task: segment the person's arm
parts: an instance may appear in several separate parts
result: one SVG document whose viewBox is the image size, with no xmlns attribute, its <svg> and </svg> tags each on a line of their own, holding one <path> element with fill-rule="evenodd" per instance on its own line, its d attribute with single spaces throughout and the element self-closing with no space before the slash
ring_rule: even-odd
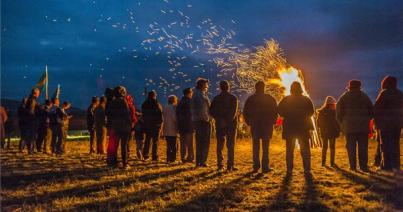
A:
<svg viewBox="0 0 403 212">
<path fill-rule="evenodd" d="M 345 102 L 343 95 L 339 100 L 336 105 L 336 118 L 340 125 L 343 121 L 345 111 L 344 106 L 345 108 L 344 104 L 344 100 Z"/>
<path fill-rule="evenodd" d="M 251 107 L 250 104 L 250 96 L 246 101 L 244 105 L 243 114 L 244 120 L 245 118 L 245 123 L 249 125 L 250 125 L 250 117 L 251 119 L 250 115 L 251 116 L 250 112 L 251 114 L 250 107 Z"/>
<path fill-rule="evenodd" d="M 218 108 L 217 101 L 217 97 L 213 98 L 213 100 L 209 108 L 209 112 L 211 116 L 215 119 L 216 119 L 218 115 L 217 112 L 217 106 Z"/>
<path fill-rule="evenodd" d="M 231 120 L 235 120 L 237 118 L 238 106 L 238 99 L 234 96 L 231 103 L 229 115 L 231 119 Z"/>
<path fill-rule="evenodd" d="M 372 103 L 372 102 L 369 97 L 365 94 L 367 108 L 368 110 L 368 114 L 371 119 L 374 118 L 374 107 Z"/>
<path fill-rule="evenodd" d="M 311 117 L 314 115 L 315 111 L 315 109 L 313 103 L 310 98 L 307 97 L 307 114 L 310 118 Z"/>
</svg>

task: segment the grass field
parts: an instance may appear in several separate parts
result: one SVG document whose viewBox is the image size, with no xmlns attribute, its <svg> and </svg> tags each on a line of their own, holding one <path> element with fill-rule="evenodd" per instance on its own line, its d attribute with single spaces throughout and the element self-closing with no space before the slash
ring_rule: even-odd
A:
<svg viewBox="0 0 403 212">
<path fill-rule="evenodd" d="M 270 147 L 270 163 L 274 171 L 267 174 L 251 174 L 252 160 L 250 140 L 238 140 L 236 146 L 236 164 L 240 171 L 225 173 L 216 173 L 215 141 L 213 138 L 209 158 L 209 168 L 194 169 L 194 164 L 182 164 L 168 165 L 162 161 L 158 163 L 137 161 L 134 156 L 134 143 L 131 144 L 130 170 L 110 169 L 105 166 L 105 156 L 88 155 L 88 142 L 69 141 L 66 146 L 67 154 L 61 157 L 39 154 L 29 155 L 17 152 L 15 143 L 12 150 L 1 150 L 1 203 L 2 211 L 20 210 L 27 211 L 56 210 L 91 211 L 98 210 L 173 211 L 228 210 L 242 211 L 246 210 L 261 211 L 297 210 L 316 211 L 338 210 L 349 211 L 353 210 L 366 211 L 386 211 L 403 210 L 403 176 L 382 172 L 376 172 L 373 166 L 370 174 L 349 172 L 344 139 L 337 140 L 336 162 L 340 168 L 321 167 L 321 149 L 312 149 L 312 178 L 306 178 L 302 171 L 302 164 L 298 149 L 296 149 L 295 166 L 292 177 L 287 178 L 285 174 L 285 143 L 278 138 L 274 138 Z M 372 163 L 376 144 L 370 140 L 369 162 Z M 160 160 L 165 160 L 165 141 L 160 140 Z"/>
</svg>

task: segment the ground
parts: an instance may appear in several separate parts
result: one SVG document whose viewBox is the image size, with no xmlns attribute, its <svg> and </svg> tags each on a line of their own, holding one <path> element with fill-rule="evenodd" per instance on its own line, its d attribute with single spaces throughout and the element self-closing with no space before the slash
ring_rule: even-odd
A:
<svg viewBox="0 0 403 212">
<path fill-rule="evenodd" d="M 107 210 L 164 211 L 228 210 L 243 211 L 247 210 L 260 211 L 296 210 L 317 211 L 338 210 L 386 211 L 403 210 L 403 180 L 401 176 L 383 172 L 376 172 L 373 166 L 370 174 L 349 172 L 344 138 L 337 141 L 336 162 L 339 168 L 321 167 L 321 149 L 312 149 L 312 178 L 304 177 L 300 155 L 296 149 L 294 174 L 290 177 L 285 176 L 285 143 L 276 136 L 270 146 L 270 163 L 274 171 L 267 174 L 251 174 L 252 162 L 250 139 L 239 139 L 236 145 L 236 164 L 238 171 L 220 174 L 216 171 L 215 142 L 213 138 L 209 158 L 209 168 L 194 169 L 194 164 L 181 164 L 169 165 L 164 163 L 165 141 L 161 140 L 159 152 L 161 156 L 159 163 L 136 161 L 134 155 L 134 146 L 132 142 L 131 151 L 130 170 L 110 169 L 105 166 L 105 156 L 88 155 L 88 141 L 73 141 L 66 143 L 67 154 L 61 157 L 39 154 L 29 155 L 16 151 L 16 145 L 10 150 L 1 150 L 1 206 L 3 211 L 19 209 L 26 211 L 43 210 L 103 211 Z M 369 150 L 369 163 L 372 164 L 376 145 L 374 141 L 370 141 Z"/>
</svg>

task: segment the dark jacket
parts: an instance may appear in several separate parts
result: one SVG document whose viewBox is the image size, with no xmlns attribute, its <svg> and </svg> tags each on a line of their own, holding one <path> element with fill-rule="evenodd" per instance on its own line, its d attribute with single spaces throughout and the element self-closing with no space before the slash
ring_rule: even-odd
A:
<svg viewBox="0 0 403 212">
<path fill-rule="evenodd" d="M 106 120 L 105 107 L 101 105 L 100 105 L 96 107 L 94 111 L 94 125 L 95 129 L 100 129 L 104 127 L 106 127 Z"/>
<path fill-rule="evenodd" d="M 314 112 L 314 107 L 312 101 L 308 97 L 301 95 L 290 95 L 283 98 L 280 102 L 278 107 L 280 116 L 283 117 L 283 131 L 282 135 L 284 139 L 288 139 L 296 137 L 300 137 L 307 138 L 309 137 L 309 130 L 313 129 L 313 125 L 311 117 L 313 116 Z"/>
<path fill-rule="evenodd" d="M 318 110 L 317 123 L 318 129 L 322 138 L 328 139 L 329 138 L 336 138 L 339 136 L 340 132 L 340 127 L 336 119 L 336 111 L 328 107 L 323 108 Z"/>
<path fill-rule="evenodd" d="M 373 116 L 373 106 L 371 101 L 365 93 L 360 90 L 351 90 L 344 93 L 339 99 L 337 104 L 336 115 L 338 121 L 341 126 L 342 131 L 347 134 L 352 133 L 364 133 L 369 134 L 369 123 Z"/>
<path fill-rule="evenodd" d="M 403 95 L 401 91 L 397 89 L 385 89 L 381 91 L 376 100 L 374 109 L 375 113 L 375 119 L 378 129 L 382 130 L 401 129 L 403 125 Z"/>
<path fill-rule="evenodd" d="M 210 112 L 211 116 L 215 119 L 217 131 L 221 130 L 219 129 L 224 129 L 230 126 L 231 126 L 235 127 L 237 122 L 238 101 L 236 96 L 228 92 L 221 92 L 220 94 L 215 97 L 214 98 L 211 104 L 209 113 Z"/>
<path fill-rule="evenodd" d="M 54 115 L 56 119 L 56 127 L 61 127 L 65 129 L 68 129 L 69 125 L 69 121 L 70 117 L 66 110 L 63 109 L 59 107 L 57 107 Z"/>
<path fill-rule="evenodd" d="M 245 103 L 243 112 L 246 123 L 253 128 L 263 128 L 269 132 L 273 131 L 273 125 L 275 124 L 278 114 L 278 109 L 276 101 L 271 95 L 262 93 L 256 93 L 247 98 Z"/>
<path fill-rule="evenodd" d="M 117 133 L 130 133 L 131 131 L 131 126 L 132 122 L 131 117 L 131 112 L 127 102 L 125 98 L 123 97 L 118 97 L 120 98 L 115 98 L 110 104 L 110 108 L 108 120 L 111 127 Z"/>
<path fill-rule="evenodd" d="M 91 104 L 87 109 L 87 129 L 90 130 L 94 130 L 95 127 L 94 122 L 94 116 L 95 108 L 96 108 L 94 104 Z"/>
<path fill-rule="evenodd" d="M 30 96 L 27 101 L 25 108 L 25 119 L 28 127 L 29 126 L 33 126 L 31 127 L 37 126 L 38 122 L 38 118 L 39 106 L 40 106 L 38 102 L 36 97 Z"/>
<path fill-rule="evenodd" d="M 192 133 L 194 129 L 193 126 L 192 116 L 191 109 L 191 99 L 186 97 L 183 97 L 179 103 L 178 103 L 176 111 L 177 119 L 177 125 L 179 133 L 183 134 L 186 133 Z"/>
<path fill-rule="evenodd" d="M 142 112 L 145 130 L 156 130 L 160 129 L 163 121 L 162 108 L 162 107 L 158 101 L 154 99 L 148 98 L 142 105 Z"/>
<path fill-rule="evenodd" d="M 42 106 L 41 106 L 38 112 L 39 126 L 41 128 L 46 128 L 50 127 L 51 113 L 51 107 L 49 106 L 44 105 Z"/>
<path fill-rule="evenodd" d="M 135 138 L 137 140 L 144 140 L 144 122 L 142 118 L 138 118 L 137 120 L 138 120 L 134 128 Z"/>
</svg>

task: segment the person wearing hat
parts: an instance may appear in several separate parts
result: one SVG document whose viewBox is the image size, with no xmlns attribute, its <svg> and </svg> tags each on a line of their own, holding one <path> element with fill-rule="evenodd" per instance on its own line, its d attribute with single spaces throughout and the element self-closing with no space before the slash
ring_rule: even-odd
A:
<svg viewBox="0 0 403 212">
<path fill-rule="evenodd" d="M 142 105 L 142 115 L 144 123 L 145 139 L 143 150 L 143 156 L 144 161 L 149 159 L 149 152 L 151 141 L 152 143 L 152 161 L 158 161 L 158 147 L 159 137 L 163 120 L 162 107 L 157 99 L 157 95 L 156 91 L 152 91 L 148 93 L 148 97 Z"/>
<path fill-rule="evenodd" d="M 322 107 L 318 109 L 317 124 L 319 133 L 323 143 L 322 152 L 322 166 L 326 166 L 326 156 L 328 147 L 330 147 L 330 163 L 331 167 L 335 167 L 335 142 L 340 133 L 340 127 L 336 119 L 336 104 L 337 102 L 335 98 L 331 96 L 327 96 L 325 101 Z"/>
<path fill-rule="evenodd" d="M 183 90 L 183 96 L 178 105 L 176 111 L 178 129 L 180 136 L 180 145 L 181 161 L 184 163 L 193 163 L 194 158 L 193 139 L 194 133 L 194 129 L 192 119 L 191 108 L 191 104 L 193 93 L 192 88 L 187 88 Z"/>
<path fill-rule="evenodd" d="M 90 136 L 89 140 L 90 144 L 90 150 L 89 152 L 90 154 L 95 153 L 95 149 L 94 144 L 96 139 L 96 135 L 94 121 L 94 115 L 95 109 L 99 104 L 99 98 L 95 96 L 92 98 L 90 106 L 87 109 L 87 128 Z"/>
<path fill-rule="evenodd" d="M 369 97 L 361 89 L 361 82 L 358 80 L 350 80 L 346 92 L 342 94 L 337 103 L 336 110 L 336 117 L 346 137 L 346 144 L 350 166 L 350 170 L 356 171 L 357 167 L 356 162 L 356 158 L 357 144 L 358 146 L 359 167 L 364 172 L 368 172 L 368 135 L 370 130 L 369 127 L 370 121 L 373 117 L 373 106 Z"/>
<path fill-rule="evenodd" d="M 313 124 L 311 120 L 314 113 L 314 107 L 312 102 L 309 97 L 303 95 L 303 91 L 302 87 L 300 83 L 295 80 L 291 85 L 290 94 L 281 100 L 278 107 L 280 116 L 283 117 L 283 129 L 282 136 L 286 141 L 286 154 L 287 174 L 290 175 L 293 169 L 293 165 L 295 142 L 298 141 L 300 148 L 303 164 L 305 174 L 310 174 L 311 164 L 311 158 L 309 141 L 310 135 L 310 130 L 313 130 Z"/>
<path fill-rule="evenodd" d="M 263 81 L 258 81 L 255 85 L 255 93 L 247 98 L 244 107 L 243 114 L 246 122 L 251 128 L 253 148 L 253 171 L 257 173 L 261 167 L 263 173 L 269 172 L 271 170 L 269 162 L 269 149 L 270 139 L 272 138 L 273 130 L 273 126 L 276 122 L 278 115 L 278 108 L 276 100 L 269 93 L 265 93 L 265 89 L 266 85 Z M 262 150 L 262 156 L 260 161 L 260 145 Z"/>
<path fill-rule="evenodd" d="M 375 121 L 380 132 L 381 148 L 382 156 L 381 169 L 389 171 L 400 171 L 400 139 L 401 129 L 403 125 L 403 96 L 402 92 L 398 89 L 397 84 L 397 78 L 392 76 L 386 76 L 382 81 L 381 86 L 381 90 L 376 100 L 374 108 L 375 112 Z"/>
<path fill-rule="evenodd" d="M 221 81 L 219 85 L 221 93 L 214 98 L 211 104 L 210 108 L 210 112 L 211 116 L 215 119 L 216 128 L 217 148 L 217 165 L 218 171 L 223 170 L 223 156 L 222 151 L 226 142 L 227 150 L 227 171 L 233 171 L 237 170 L 234 166 L 234 151 L 237 128 L 237 123 L 238 101 L 237 97 L 230 93 L 230 85 L 228 81 Z"/>
<path fill-rule="evenodd" d="M 211 118 L 209 112 L 210 104 L 210 100 L 207 94 L 209 86 L 209 81 L 203 78 L 199 78 L 196 82 L 196 87 L 194 90 L 194 94 L 191 103 L 191 108 L 193 125 L 195 130 L 196 146 L 196 167 L 207 167 L 207 161 L 210 144 L 211 128 Z"/>
<path fill-rule="evenodd" d="M 39 108 L 40 106 L 38 102 L 38 99 L 40 95 L 40 91 L 38 88 L 34 88 L 33 90 L 32 88 L 31 94 L 28 99 L 26 105 L 25 110 L 26 120 L 25 118 L 27 128 L 26 129 L 26 140 L 29 154 L 33 154 L 34 150 L 34 147 L 37 136 L 38 126 L 38 118 Z"/>
</svg>

